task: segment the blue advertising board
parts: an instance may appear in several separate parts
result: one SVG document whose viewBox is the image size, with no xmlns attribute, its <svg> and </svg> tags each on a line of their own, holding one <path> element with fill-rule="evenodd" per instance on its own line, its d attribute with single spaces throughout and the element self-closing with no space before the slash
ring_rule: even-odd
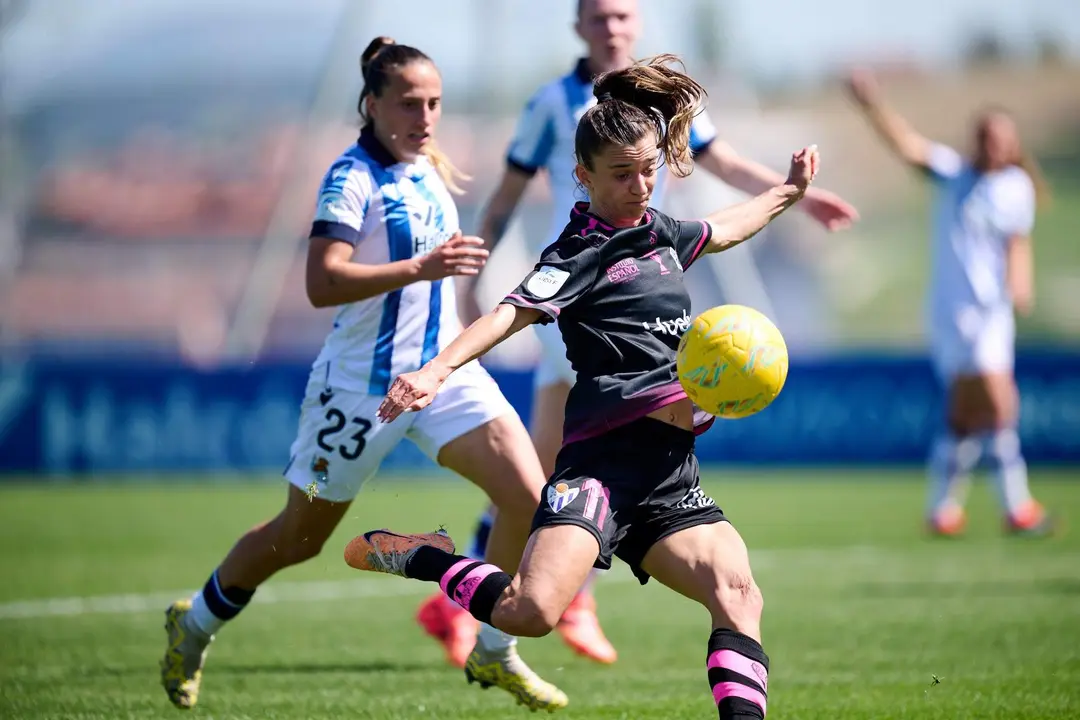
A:
<svg viewBox="0 0 1080 720">
<path fill-rule="evenodd" d="M 309 369 L 304 364 L 265 364 L 207 371 L 160 362 L 86 362 L 37 360 L 0 364 L 0 474 L 183 471 L 278 471 L 284 466 L 295 433 L 300 400 Z M 785 389 L 773 405 L 755 417 L 734 421 L 719 421 L 698 441 L 698 455 L 702 463 L 813 464 L 922 463 L 931 439 L 940 427 L 943 406 L 940 390 L 926 360 L 910 357 L 835 356 L 793 363 Z M 1080 464 L 1080 354 L 1038 354 L 1020 356 L 1017 371 L 1023 397 L 1021 436 L 1029 463 Z M 523 417 L 530 411 L 531 373 L 492 369 L 492 374 Z M 406 443 L 385 462 L 386 469 L 413 469 L 433 466 L 417 449 Z"/>
</svg>

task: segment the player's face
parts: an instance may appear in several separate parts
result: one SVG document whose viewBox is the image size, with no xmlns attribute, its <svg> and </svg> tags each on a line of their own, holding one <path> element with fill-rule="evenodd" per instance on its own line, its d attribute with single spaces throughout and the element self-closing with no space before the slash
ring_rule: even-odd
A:
<svg viewBox="0 0 1080 720">
<path fill-rule="evenodd" d="M 368 96 L 368 114 L 374 120 L 376 136 L 399 161 L 412 162 L 423 152 L 426 145 L 431 142 L 441 115 L 441 77 L 432 63 L 425 61 L 408 63 L 392 73 L 380 97 Z"/>
<path fill-rule="evenodd" d="M 577 33 L 588 46 L 590 59 L 602 67 L 620 67 L 629 63 L 633 52 L 633 47 L 640 34 L 641 24 L 636 0 L 583 0 L 576 26 Z"/>
<path fill-rule="evenodd" d="M 589 192 L 590 202 L 593 211 L 617 227 L 633 226 L 640 221 L 649 203 L 656 181 L 659 156 L 655 134 L 650 133 L 633 145 L 607 146 L 592 157 L 592 171 L 582 165 L 577 166 L 578 178 Z"/>
<path fill-rule="evenodd" d="M 978 124 L 976 135 L 976 160 L 978 165 L 988 170 L 1001 169 L 1017 162 L 1020 154 L 1020 144 L 1018 132 L 1014 121 L 1009 116 L 999 113 L 992 113 L 983 117 Z"/>
</svg>

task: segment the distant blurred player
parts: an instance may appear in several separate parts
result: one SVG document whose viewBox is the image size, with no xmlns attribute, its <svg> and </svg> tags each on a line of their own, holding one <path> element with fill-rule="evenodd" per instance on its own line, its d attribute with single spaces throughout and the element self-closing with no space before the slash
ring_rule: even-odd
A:
<svg viewBox="0 0 1080 720">
<path fill-rule="evenodd" d="M 540 244 L 531 249 L 534 258 L 563 231 L 566 215 L 577 201 L 587 197 L 574 178 L 574 134 L 579 118 L 597 102 L 593 94 L 593 78 L 603 72 L 629 67 L 642 26 L 637 0 L 579 0 L 575 29 L 588 48 L 588 56 L 578 60 L 572 72 L 541 87 L 528 102 L 509 147 L 504 174 L 485 210 L 479 232 L 492 248 L 500 241 L 528 184 L 540 170 L 546 170 L 554 201 L 550 228 Z M 535 375 L 534 406 L 530 429 L 545 472 L 552 472 L 558 452 L 563 443 L 563 419 L 568 392 L 575 379 L 561 335 L 555 325 L 535 325 L 541 344 L 541 358 Z M 754 196 L 783 182 L 784 175 L 738 155 L 731 146 L 717 138 L 717 131 L 705 113 L 694 119 L 689 145 L 697 164 L 726 183 Z M 564 641 L 577 652 L 603 664 L 616 661 L 616 651 L 604 636 L 595 613 L 595 602 L 589 589 L 593 575 L 568 609 L 557 628 Z M 476 625 L 471 616 L 438 592 L 421 608 L 418 619 L 429 633 L 443 641 L 452 662 L 461 664 L 471 648 Z M 803 210 L 832 231 L 846 227 L 857 218 L 856 210 L 831 192 L 811 187 L 800 205 Z M 493 516 L 490 509 L 480 520 L 470 553 L 481 558 Z M 661 208 L 668 172 L 661 166 L 654 195 Z M 463 292 L 468 322 L 480 316 L 472 294 Z"/>
<path fill-rule="evenodd" d="M 851 76 L 850 92 L 877 132 L 903 160 L 925 172 L 935 185 L 940 199 L 933 232 L 933 264 L 929 300 L 929 334 L 934 365 L 948 392 L 948 432 L 938 439 L 931 455 L 927 522 L 933 534 L 958 535 L 965 526 L 964 504 L 970 474 L 984 457 L 990 463 L 1008 531 L 1040 535 L 1052 529 L 1046 511 L 1031 495 L 1017 432 L 1019 397 L 1014 375 L 1015 310 L 1027 315 L 1033 304 L 1033 265 L 1031 240 L 1037 197 L 1046 192 L 1036 165 L 1023 153 L 1015 123 L 1005 111 L 994 109 L 982 113 L 975 124 L 975 155 L 967 160 L 951 148 L 927 140 L 884 103 L 873 75 L 862 71 Z"/>
<path fill-rule="evenodd" d="M 461 236 L 454 199 L 455 171 L 433 142 L 441 111 L 442 80 L 432 60 L 415 48 L 377 37 L 362 54 L 364 88 L 358 105 L 365 122 L 358 141 L 336 160 L 323 179 L 308 249 L 307 292 L 314 306 L 340 306 L 322 351 L 313 366 L 301 411 L 299 430 L 285 474 L 289 483 L 287 505 L 278 516 L 243 535 L 193 599 L 174 602 L 166 612 L 167 650 L 161 664 L 161 680 L 171 702 L 182 709 L 196 705 L 206 652 L 216 633 L 248 605 L 258 587 L 279 570 L 317 556 L 363 484 L 375 474 L 389 451 L 408 438 L 435 461 L 467 478 L 487 493 L 500 512 L 487 557 L 515 569 L 522 556 L 545 477 L 525 427 L 487 372 L 477 363 L 467 364 L 433 405 L 393 426 L 378 422 L 375 413 L 394 377 L 425 365 L 461 332 L 452 277 L 477 273 L 487 255 L 479 238 Z M 559 689 L 543 681 L 517 656 L 515 638 L 493 629 L 481 636 L 469 660 L 470 678 L 505 689 L 530 708 L 552 710 L 566 706 L 567 698 Z M 453 544 L 432 535 L 433 541 L 453 552 Z M 363 643 L 362 632 L 348 632 L 346 636 Z"/>
</svg>

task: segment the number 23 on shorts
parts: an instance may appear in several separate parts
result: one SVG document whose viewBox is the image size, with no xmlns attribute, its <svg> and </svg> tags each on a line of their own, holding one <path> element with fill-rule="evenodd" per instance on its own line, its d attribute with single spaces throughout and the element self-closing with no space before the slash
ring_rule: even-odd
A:
<svg viewBox="0 0 1080 720">
<path fill-rule="evenodd" d="M 342 411 L 334 407 L 328 407 L 325 411 L 326 424 L 321 427 L 316 436 L 317 445 L 326 452 L 332 454 L 336 452 L 346 460 L 355 460 L 360 457 L 367 443 L 366 436 L 372 427 L 372 422 L 364 418 L 354 417 L 347 421 L 346 416 Z M 348 424 L 348 429 L 355 431 L 343 442 L 337 443 L 342 439 L 338 436 L 345 430 Z"/>
</svg>

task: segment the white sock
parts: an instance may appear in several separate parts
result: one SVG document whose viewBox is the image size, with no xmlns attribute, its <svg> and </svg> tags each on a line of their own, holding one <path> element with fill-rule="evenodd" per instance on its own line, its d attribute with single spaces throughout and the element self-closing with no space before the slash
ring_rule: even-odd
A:
<svg viewBox="0 0 1080 720">
<path fill-rule="evenodd" d="M 971 473 L 977 465 L 982 455 L 982 440 L 974 436 L 959 438 L 951 433 L 938 438 L 932 451 L 929 466 L 929 491 L 927 501 L 927 517 L 932 517 L 941 510 L 948 506 L 961 507 L 965 504 Z"/>
<path fill-rule="evenodd" d="M 1005 513 L 1013 515 L 1032 499 L 1029 488 L 1026 464 L 1021 453 L 1018 435 L 1014 429 L 1005 429 L 986 433 L 980 436 L 991 469 L 996 493 L 1000 504 Z"/>
<path fill-rule="evenodd" d="M 192 608 L 184 619 L 190 622 L 189 628 L 209 637 L 214 635 L 223 627 L 226 622 L 212 613 L 208 607 L 200 590 L 192 597 Z"/>
<path fill-rule="evenodd" d="M 502 631 L 486 623 L 481 623 L 478 635 L 478 643 L 481 648 L 486 651 L 499 653 L 504 652 L 517 644 L 517 638 Z"/>
<path fill-rule="evenodd" d="M 605 572 L 594 567 L 589 573 L 586 578 L 579 591 L 579 593 L 586 593 L 590 591 L 600 573 Z"/>
</svg>

